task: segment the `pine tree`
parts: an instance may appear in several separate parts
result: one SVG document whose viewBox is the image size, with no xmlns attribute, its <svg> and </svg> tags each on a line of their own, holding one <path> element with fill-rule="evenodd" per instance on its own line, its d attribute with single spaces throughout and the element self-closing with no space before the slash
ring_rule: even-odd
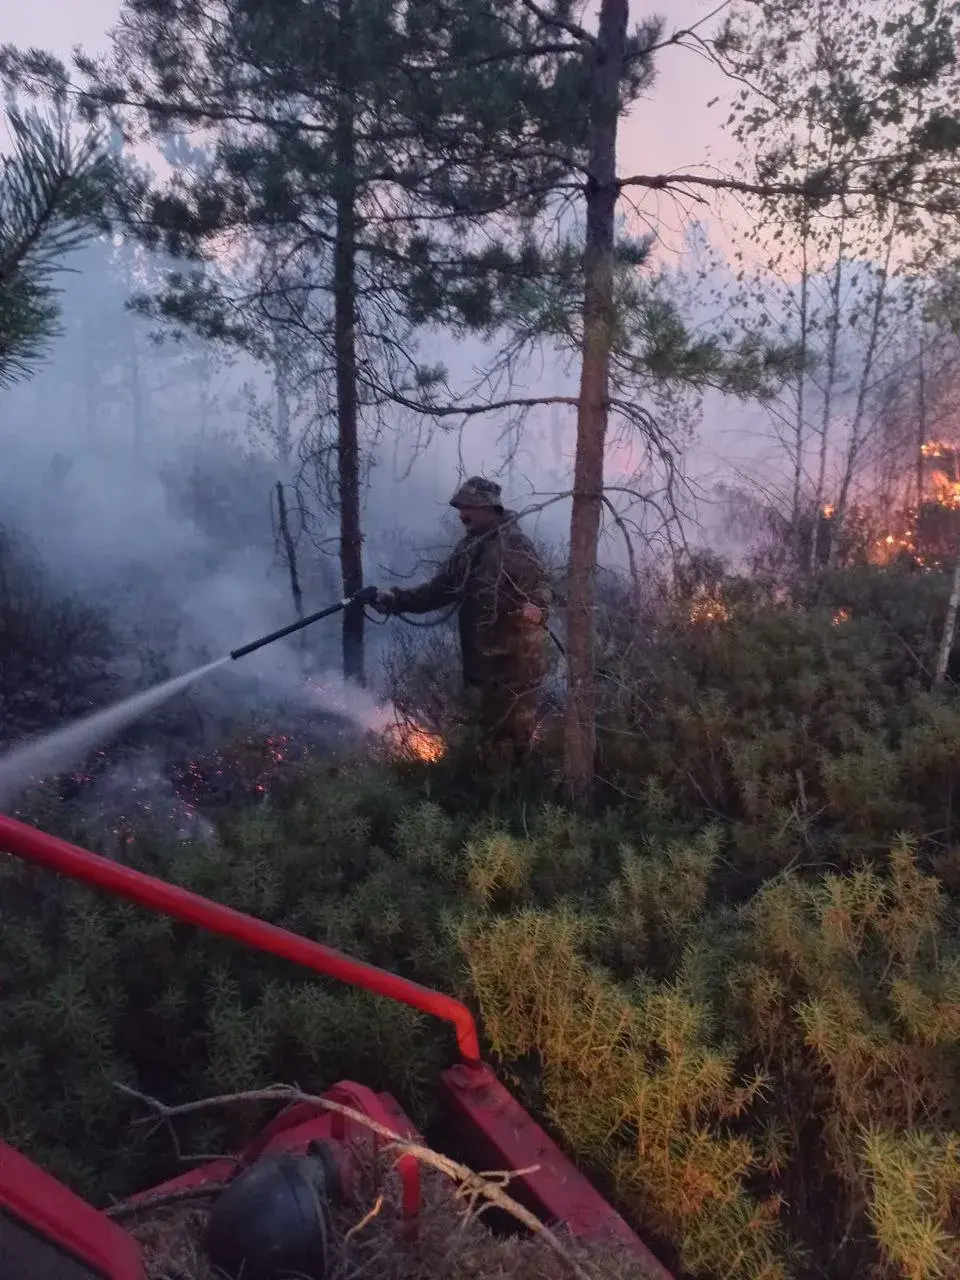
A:
<svg viewBox="0 0 960 1280">
<path fill-rule="evenodd" d="M 227 237 L 261 245 L 252 271 L 231 289 L 197 276 L 177 276 L 159 306 L 164 315 L 263 350 L 279 316 L 297 334 L 303 364 L 320 395 L 319 415 L 336 421 L 332 440 L 321 439 L 314 456 L 335 459 L 331 489 L 340 520 L 340 559 L 344 594 L 351 597 L 363 584 L 360 492 L 370 435 L 386 402 L 417 410 L 443 375 L 418 363 L 412 338 L 415 327 L 434 319 L 478 329 L 494 323 L 504 294 L 542 268 L 538 253 L 512 254 L 501 239 L 478 250 L 470 235 L 479 223 L 502 213 L 530 220 L 568 177 L 586 122 L 580 103 L 583 71 L 576 47 L 558 40 L 553 18 L 517 0 L 492 10 L 421 3 L 400 11 L 385 3 L 359 6 L 346 0 L 261 5 L 248 0 L 230 0 L 216 16 L 183 2 L 128 5 L 110 60 L 81 62 L 91 113 L 107 104 L 121 113 L 131 133 L 161 141 L 202 124 L 215 138 L 208 163 L 182 167 L 166 188 L 143 183 L 127 214 L 151 242 L 188 256 L 213 258 Z M 344 616 L 344 665 L 347 676 L 363 676 L 363 615 L 353 608 Z M 42 58 L 42 72 L 61 85 L 67 74 Z"/>
<path fill-rule="evenodd" d="M 59 312 L 54 277 L 64 269 L 64 259 L 96 233 L 106 191 L 107 165 L 96 134 L 89 133 L 77 142 L 72 135 L 70 118 L 60 109 L 51 118 L 10 107 L 5 115 L 13 141 L 12 154 L 0 157 L 0 387 L 9 386 L 31 374 L 59 329 Z"/>
</svg>

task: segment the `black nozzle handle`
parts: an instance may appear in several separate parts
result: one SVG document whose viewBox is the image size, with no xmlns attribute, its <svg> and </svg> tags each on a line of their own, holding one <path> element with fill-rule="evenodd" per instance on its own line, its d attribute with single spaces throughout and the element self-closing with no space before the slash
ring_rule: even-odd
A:
<svg viewBox="0 0 960 1280">
<path fill-rule="evenodd" d="M 377 594 L 377 587 L 367 586 L 353 596 L 342 600 L 333 605 L 312 614 L 270 634 L 264 636 L 230 652 L 230 658 L 236 660 L 325 618 L 342 611 L 352 605 L 362 606 L 373 601 Z"/>
</svg>

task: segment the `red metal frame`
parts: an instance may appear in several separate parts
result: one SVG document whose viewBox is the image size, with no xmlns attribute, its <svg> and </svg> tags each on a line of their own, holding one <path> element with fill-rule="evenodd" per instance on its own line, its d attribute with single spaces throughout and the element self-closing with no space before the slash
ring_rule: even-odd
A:
<svg viewBox="0 0 960 1280">
<path fill-rule="evenodd" d="M 9 1210 L 13 1217 L 107 1280 L 145 1280 L 139 1247 L 130 1236 L 110 1220 L 16 1150 L 0 1141 L 0 1205 Z"/>
<path fill-rule="evenodd" d="M 396 1108 L 388 1109 L 379 1097 L 368 1088 L 351 1082 L 342 1082 L 325 1095 L 329 1100 L 360 1112 L 389 1130 L 399 1133 L 400 1137 L 415 1138 L 412 1125 L 406 1124 L 406 1133 L 396 1128 L 397 1121 Z M 412 1154 L 404 1154 L 396 1163 L 402 1186 L 402 1209 L 404 1217 L 409 1224 L 417 1220 L 421 1205 L 420 1163 Z M 374 1152 L 378 1151 L 385 1141 L 338 1112 L 330 1112 L 331 1137 L 344 1144 L 358 1140 L 370 1142 Z"/>
<path fill-rule="evenodd" d="M 453 1025 L 459 1051 L 465 1063 L 480 1063 L 479 1040 L 474 1016 L 462 1002 L 346 955 L 308 939 L 101 856 L 97 856 L 0 813 L 0 850 L 47 868 L 65 876 L 257 950 L 267 952 L 324 975 L 406 1005 Z"/>
<path fill-rule="evenodd" d="M 576 1237 L 585 1241 L 611 1241 L 629 1249 L 641 1262 L 649 1280 L 670 1280 L 674 1279 L 632 1229 L 506 1089 L 489 1067 L 465 1068 L 461 1066 L 448 1069 L 441 1076 L 442 1097 L 468 1163 L 474 1168 L 520 1170 L 510 1183 L 510 1193 L 547 1224 L 562 1224 Z"/>
<path fill-rule="evenodd" d="M 461 1002 L 201 896 L 79 848 L 0 813 L 0 850 L 160 913 L 406 1005 L 452 1024 L 463 1064 L 442 1073 L 441 1085 L 453 1124 L 459 1130 L 475 1167 L 521 1170 L 511 1183 L 511 1192 L 544 1220 L 563 1223 L 581 1239 L 613 1238 L 629 1248 L 655 1280 L 673 1279 L 626 1223 L 512 1097 L 489 1068 L 481 1063 L 477 1026 L 471 1013 Z M 317 1136 L 352 1141 L 349 1126 L 308 1106 L 291 1108 L 277 1117 L 239 1159 L 243 1164 L 273 1149 L 298 1149 Z M 414 1134 L 411 1125 L 393 1099 L 345 1081 L 334 1090 L 335 1099 L 363 1111 L 398 1132 Z M 414 1223 L 420 1202 L 420 1171 L 413 1156 L 400 1160 L 405 1218 Z M 238 1160 L 223 1160 L 191 1171 L 163 1186 L 168 1189 L 228 1178 L 237 1169 Z M 57 1191 L 96 1220 L 94 1226 L 117 1231 L 113 1224 L 50 1179 Z M 116 1269 L 106 1271 L 111 1280 L 141 1280 L 142 1272 Z M 0 1179 L 0 1204 L 19 1202 Z M 62 1230 L 51 1229 L 54 1239 L 65 1239 Z M 38 1175 L 47 1178 L 28 1161 L 24 1162 Z"/>
<path fill-rule="evenodd" d="M 263 1157 L 280 1153 L 305 1154 L 313 1141 L 323 1141 L 337 1145 L 345 1158 L 358 1146 L 368 1145 L 374 1153 L 383 1142 L 366 1127 L 339 1114 L 306 1102 L 299 1102 L 283 1110 L 234 1158 L 223 1158 L 203 1164 L 165 1183 L 130 1198 L 129 1203 L 148 1201 L 157 1195 L 227 1181 Z M 351 1108 L 400 1136 L 415 1142 L 420 1140 L 411 1121 L 389 1094 L 378 1094 L 366 1087 L 351 1081 L 342 1081 L 323 1094 L 324 1099 Z M 419 1163 L 413 1155 L 403 1155 L 395 1164 L 401 1183 L 402 1213 L 410 1232 L 414 1234 L 421 1207 L 421 1171 Z M 348 1190 L 355 1170 L 341 1160 L 341 1174 L 346 1178 Z"/>
</svg>

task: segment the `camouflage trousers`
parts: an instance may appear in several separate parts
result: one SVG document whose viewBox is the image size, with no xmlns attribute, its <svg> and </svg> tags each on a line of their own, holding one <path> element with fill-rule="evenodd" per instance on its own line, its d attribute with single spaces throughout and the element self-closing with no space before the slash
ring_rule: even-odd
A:
<svg viewBox="0 0 960 1280">
<path fill-rule="evenodd" d="M 540 672 L 512 672 L 466 687 L 466 695 L 471 723 L 480 736 L 480 759 L 493 766 L 508 766 L 522 764 L 528 757 L 536 731 L 538 706 L 543 677 Z"/>
</svg>

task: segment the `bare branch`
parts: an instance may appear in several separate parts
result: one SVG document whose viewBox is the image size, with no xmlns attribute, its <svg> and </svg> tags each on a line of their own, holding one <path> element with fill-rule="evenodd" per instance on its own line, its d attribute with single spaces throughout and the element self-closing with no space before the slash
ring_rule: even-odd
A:
<svg viewBox="0 0 960 1280">
<path fill-rule="evenodd" d="M 873 184 L 851 184 L 838 178 L 826 191 L 812 191 L 807 182 L 754 182 L 727 176 L 712 176 L 688 173 L 663 174 L 639 175 L 616 179 L 619 190 L 635 185 L 650 190 L 674 191 L 684 186 L 753 195 L 761 197 L 790 196 L 823 204 L 824 199 L 857 196 L 876 200 L 881 194 Z M 898 208 L 955 216 L 960 206 L 960 193 L 927 201 L 921 198 L 909 199 L 899 192 L 893 202 Z M 685 193 L 687 197 L 701 203 L 703 199 L 691 191 Z"/>
<path fill-rule="evenodd" d="M 148 1196 L 138 1200 L 110 1206 L 105 1211 L 106 1216 L 116 1221 L 123 1221 L 149 1213 L 159 1209 L 214 1197 L 226 1189 L 227 1183 L 215 1182 Z"/>
<path fill-rule="evenodd" d="M 592 1280 L 556 1235 L 531 1212 L 505 1192 L 506 1181 L 515 1173 L 477 1174 L 466 1166 L 402 1136 L 359 1111 L 316 1095 L 310 1095 L 294 1087 L 279 1085 L 260 1090 L 238 1092 L 171 1106 L 120 1083 L 114 1086 L 123 1095 L 144 1105 L 151 1114 L 136 1123 L 147 1123 L 158 1120 L 168 1123 L 174 1118 L 215 1108 L 253 1103 L 276 1102 L 287 1104 L 303 1104 L 340 1115 L 374 1134 L 399 1156 L 409 1156 L 443 1174 L 456 1184 L 459 1196 L 470 1201 L 483 1200 L 507 1212 L 535 1235 L 539 1235 L 577 1280 Z"/>
<path fill-rule="evenodd" d="M 635 553 L 632 540 L 623 518 L 614 506 L 611 500 L 605 493 L 602 500 L 621 533 L 624 540 L 631 578 L 633 583 L 636 599 L 640 598 L 640 585 Z"/>
<path fill-rule="evenodd" d="M 441 417 L 463 416 L 468 417 L 509 408 L 529 408 L 548 405 L 567 405 L 576 408 L 579 402 L 576 396 L 558 396 L 519 398 L 510 398 L 489 403 L 458 406 L 454 405 L 440 406 L 410 400 L 398 392 L 389 392 L 389 398 L 398 404 L 426 416 Z"/>
<path fill-rule="evenodd" d="M 692 37 L 697 37 L 700 29 L 726 9 L 731 6 L 733 0 L 722 0 L 714 8 L 689 27 L 677 29 L 668 37 L 643 51 L 643 56 L 650 56 L 669 47 L 681 45 L 688 39 Z"/>
</svg>

